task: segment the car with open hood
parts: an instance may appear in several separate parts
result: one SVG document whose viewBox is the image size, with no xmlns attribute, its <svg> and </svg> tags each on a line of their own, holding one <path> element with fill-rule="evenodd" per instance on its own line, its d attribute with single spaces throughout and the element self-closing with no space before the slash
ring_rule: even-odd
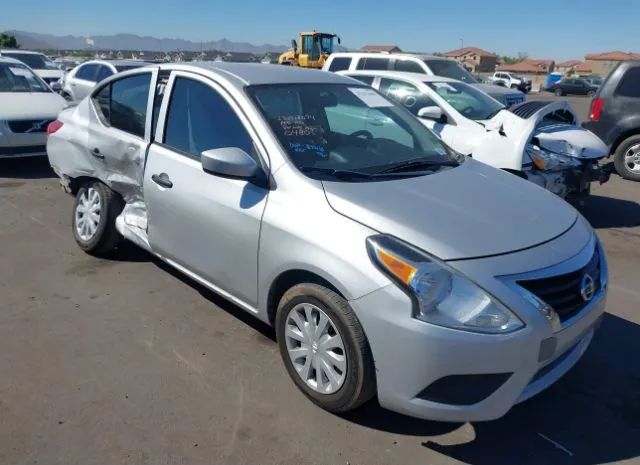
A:
<svg viewBox="0 0 640 465">
<path fill-rule="evenodd" d="M 358 81 L 331 73 L 274 65 L 226 63 L 164 64 L 125 72 L 104 80 L 77 106 L 64 110 L 51 126 L 47 149 L 50 162 L 66 190 L 76 196 L 71 230 L 79 247 L 94 256 L 112 253 L 123 236 L 275 328 L 282 360 L 293 382 L 311 401 L 332 412 L 350 411 L 376 395 L 383 407 L 417 417 L 452 421 L 493 419 L 555 382 L 577 362 L 589 345 L 604 310 L 607 282 L 606 257 L 592 228 L 572 206 L 531 183 L 452 151 L 403 107 Z"/>
<path fill-rule="evenodd" d="M 27 66 L 20 61 L 0 56 L 0 158 L 10 158 L 46 155 L 46 132 L 48 124 L 54 120 L 65 105 L 64 99 L 56 93 Z"/>
<path fill-rule="evenodd" d="M 412 73 L 405 73 L 378 71 L 356 71 L 342 73 L 367 83 L 401 104 L 415 115 L 426 126 L 439 135 L 444 142 L 456 151 L 500 169 L 506 170 L 533 182 L 568 200 L 579 200 L 590 193 L 591 182 L 606 182 L 610 175 L 600 167 L 599 163 L 608 153 L 607 147 L 596 135 L 578 125 L 578 117 L 567 102 L 544 102 L 532 101 L 513 106 L 509 109 L 477 88 L 455 80 L 432 76 L 417 76 Z"/>
</svg>

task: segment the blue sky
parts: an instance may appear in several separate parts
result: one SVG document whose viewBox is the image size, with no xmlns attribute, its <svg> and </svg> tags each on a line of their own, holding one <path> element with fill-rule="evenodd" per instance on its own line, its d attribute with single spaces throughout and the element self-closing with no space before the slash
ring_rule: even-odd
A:
<svg viewBox="0 0 640 465">
<path fill-rule="evenodd" d="M 367 43 L 397 44 L 405 51 L 447 51 L 465 45 L 474 45 L 504 55 L 514 55 L 525 51 L 531 58 L 582 59 L 585 53 L 613 50 L 640 52 L 637 28 L 640 23 L 640 0 L 558 0 L 525 2 L 508 0 L 397 0 L 393 1 L 367 0 L 270 1 L 250 0 L 221 1 L 213 0 L 170 1 L 160 0 L 63 0 L 53 1 L 4 1 L 0 18 L 0 30 L 14 29 L 61 35 L 99 35 L 123 32 L 160 37 L 181 38 L 198 41 L 224 38 L 255 43 L 288 44 L 299 29 L 315 29 L 336 32 L 342 37 L 343 44 L 353 49 Z"/>
</svg>

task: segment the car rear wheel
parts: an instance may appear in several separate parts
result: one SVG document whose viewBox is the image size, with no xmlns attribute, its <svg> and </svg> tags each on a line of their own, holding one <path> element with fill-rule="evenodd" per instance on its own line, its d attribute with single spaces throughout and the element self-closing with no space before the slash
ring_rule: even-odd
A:
<svg viewBox="0 0 640 465">
<path fill-rule="evenodd" d="M 354 409 L 371 398 L 375 393 L 375 379 L 373 359 L 364 331 L 347 301 L 334 291 L 323 286 L 309 283 L 296 285 L 286 292 L 279 303 L 276 318 L 276 330 L 278 343 L 282 358 L 289 375 L 297 386 L 308 398 L 321 407 L 332 412 L 344 412 Z"/>
<path fill-rule="evenodd" d="M 72 222 L 74 238 L 81 249 L 92 255 L 103 256 L 110 254 L 117 246 L 122 237 L 115 228 L 115 220 L 122 210 L 124 203 L 121 197 L 104 184 L 98 181 L 93 181 L 81 187 L 77 192 Z"/>
<path fill-rule="evenodd" d="M 626 179 L 637 181 L 640 181 L 640 135 L 635 135 L 628 138 L 619 145 L 614 155 L 614 165 L 619 175 Z"/>
<path fill-rule="evenodd" d="M 595 95 L 595 91 L 592 90 L 588 92 L 587 95 L 588 97 L 593 98 Z"/>
</svg>

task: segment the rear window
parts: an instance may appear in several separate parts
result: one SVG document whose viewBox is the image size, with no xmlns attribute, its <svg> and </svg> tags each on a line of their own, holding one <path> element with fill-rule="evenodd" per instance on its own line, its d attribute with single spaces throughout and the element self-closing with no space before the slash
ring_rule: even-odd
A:
<svg viewBox="0 0 640 465">
<path fill-rule="evenodd" d="M 361 58 L 358 63 L 357 69 L 374 70 L 387 70 L 388 68 L 389 58 Z"/>
<path fill-rule="evenodd" d="M 615 94 L 619 96 L 636 98 L 640 97 L 640 67 L 635 67 L 637 68 L 632 68 L 627 71 L 621 80 L 616 90 Z"/>
<path fill-rule="evenodd" d="M 348 57 L 335 57 L 332 61 L 329 67 L 329 71 L 334 72 L 345 70 L 348 70 L 351 63 L 352 59 Z"/>
</svg>

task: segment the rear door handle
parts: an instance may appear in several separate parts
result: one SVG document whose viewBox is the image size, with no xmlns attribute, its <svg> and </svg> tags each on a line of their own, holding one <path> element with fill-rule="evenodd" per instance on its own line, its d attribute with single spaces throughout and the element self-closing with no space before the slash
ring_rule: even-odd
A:
<svg viewBox="0 0 640 465">
<path fill-rule="evenodd" d="M 159 174 L 155 174 L 151 176 L 152 181 L 161 186 L 169 189 L 173 187 L 173 183 L 171 181 L 169 177 L 166 173 L 161 173 Z"/>
<path fill-rule="evenodd" d="M 95 157 L 97 158 L 104 159 L 104 155 L 101 154 L 100 150 L 96 147 L 91 150 L 91 154 Z"/>
</svg>

